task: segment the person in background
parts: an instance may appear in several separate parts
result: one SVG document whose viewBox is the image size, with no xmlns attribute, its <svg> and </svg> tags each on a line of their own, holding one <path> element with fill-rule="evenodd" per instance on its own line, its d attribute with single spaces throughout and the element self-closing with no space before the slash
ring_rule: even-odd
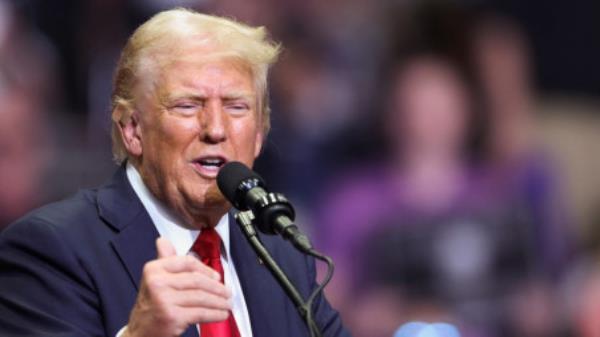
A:
<svg viewBox="0 0 600 337">
<path fill-rule="evenodd" d="M 532 70 L 530 50 L 526 37 L 517 25 L 506 19 L 498 17 L 483 17 L 475 27 L 473 41 L 473 57 L 481 89 L 483 108 L 487 114 L 489 134 L 485 155 L 491 179 L 495 180 L 495 189 L 503 193 L 519 195 L 529 208 L 541 240 L 545 244 L 540 246 L 540 255 L 545 273 L 552 277 L 556 277 L 560 274 L 569 255 L 569 232 L 568 213 L 561 197 L 560 177 L 552 162 L 536 137 L 535 95 L 532 82 Z"/>
<path fill-rule="evenodd" d="M 364 165 L 344 175 L 324 198 L 318 231 L 320 247 L 333 256 L 338 265 L 334 283 L 328 290 L 333 301 L 341 306 L 357 336 L 389 336 L 406 320 L 419 317 L 452 319 L 454 315 L 448 307 L 439 303 L 441 296 L 435 290 L 438 277 L 449 277 L 446 283 L 459 282 L 471 285 L 481 280 L 478 275 L 485 271 L 487 252 L 477 251 L 486 242 L 481 242 L 479 225 L 473 226 L 469 219 L 477 214 L 485 201 L 477 186 L 477 173 L 468 160 L 467 144 L 472 111 L 470 90 L 460 70 L 444 56 L 426 52 L 413 54 L 391 70 L 390 81 L 383 130 L 389 145 L 389 154 L 385 162 Z M 432 275 L 437 267 L 446 269 L 446 275 Z M 449 254 L 445 250 L 456 246 L 462 248 Z M 401 246 L 395 239 L 406 240 Z M 455 240 L 467 240 L 464 245 Z M 380 236 L 393 240 L 385 242 Z M 355 306 L 357 299 L 362 305 Z"/>
<path fill-rule="evenodd" d="M 531 273 L 515 293 L 512 303 L 512 324 L 515 334 L 522 336 L 554 336 L 564 331 L 564 307 L 560 305 L 559 288 L 575 249 L 573 225 L 570 221 L 560 173 L 551 157 L 541 144 L 537 131 L 536 99 L 532 81 L 532 68 L 531 48 L 523 31 L 513 22 L 497 15 L 483 15 L 472 30 L 473 60 L 482 96 L 481 102 L 488 119 L 488 135 L 484 159 L 490 188 L 494 190 L 499 201 L 516 205 L 521 208 L 523 216 L 529 219 L 532 241 L 530 245 L 533 259 Z"/>
<path fill-rule="evenodd" d="M 44 121 L 44 116 L 36 100 L 25 91 L 14 88 L 3 88 L 0 94 L 0 145 L 0 199 L 0 230 L 33 208 L 39 206 L 45 195 L 41 190 L 44 185 L 44 180 L 51 155 L 52 145 L 50 141 L 50 134 Z"/>
<path fill-rule="evenodd" d="M 56 56 L 52 47 L 41 34 L 32 27 L 11 2 L 0 1 L 0 187 L 0 231 L 7 225 L 33 208 L 46 201 L 53 194 L 45 180 L 52 165 L 52 157 L 55 152 L 55 147 L 51 124 L 48 117 L 61 93 L 54 87 L 57 82 L 55 78 Z"/>
<path fill-rule="evenodd" d="M 486 96 L 475 96 L 476 91 L 463 70 L 441 54 L 429 54 L 408 56 L 392 74 L 388 99 L 389 105 L 382 125 L 389 144 L 389 156 L 384 162 L 364 165 L 346 174 L 324 198 L 319 240 L 321 247 L 338 261 L 338 272 L 329 293 L 334 302 L 339 304 L 357 336 L 388 336 L 406 321 L 448 321 L 459 327 L 464 336 L 500 336 L 509 335 L 540 336 L 539 332 L 556 334 L 561 332 L 560 320 L 552 321 L 552 299 L 547 297 L 548 288 L 538 286 L 548 261 L 543 258 L 544 247 L 562 250 L 560 243 L 555 246 L 539 228 L 544 228 L 531 204 L 522 202 L 521 192 L 527 188 L 518 182 L 496 179 L 499 166 L 489 164 L 487 153 L 475 153 L 470 144 L 476 114 L 481 113 L 475 102 L 486 101 Z M 533 312 L 541 303 L 551 306 Z M 354 305 L 357 297 L 362 305 Z"/>
</svg>

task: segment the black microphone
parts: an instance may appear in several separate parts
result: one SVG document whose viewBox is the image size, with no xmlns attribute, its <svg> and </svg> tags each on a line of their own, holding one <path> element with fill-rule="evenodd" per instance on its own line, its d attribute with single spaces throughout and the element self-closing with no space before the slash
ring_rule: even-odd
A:
<svg viewBox="0 0 600 337">
<path fill-rule="evenodd" d="M 304 252 L 312 251 L 312 246 L 307 236 L 301 233 L 298 228 L 294 223 L 295 213 L 291 204 L 282 194 L 268 192 L 265 182 L 259 175 L 240 162 L 229 162 L 220 169 L 217 178 L 217 183 L 220 190 L 226 198 L 231 202 L 234 207 L 242 211 L 251 210 L 254 214 L 256 218 L 256 225 L 261 232 L 272 235 L 279 234 L 291 242 L 299 249 Z"/>
</svg>

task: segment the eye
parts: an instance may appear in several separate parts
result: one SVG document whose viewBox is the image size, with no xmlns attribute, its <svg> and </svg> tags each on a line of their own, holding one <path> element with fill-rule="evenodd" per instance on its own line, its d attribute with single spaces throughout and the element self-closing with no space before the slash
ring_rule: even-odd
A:
<svg viewBox="0 0 600 337">
<path fill-rule="evenodd" d="M 195 107 L 195 105 L 190 103 L 182 103 L 184 104 L 179 104 L 175 106 L 175 108 L 186 109 L 191 109 Z"/>
<path fill-rule="evenodd" d="M 202 105 L 196 102 L 179 102 L 174 104 L 173 104 L 170 109 L 172 111 L 182 115 L 192 115 L 196 114 L 197 111 L 201 106 Z"/>
<path fill-rule="evenodd" d="M 248 103 L 244 102 L 231 102 L 226 104 L 226 109 L 232 113 L 233 114 L 242 114 L 249 110 L 250 110 L 250 106 Z"/>
<path fill-rule="evenodd" d="M 232 105 L 232 108 L 236 110 L 244 110 L 248 109 L 248 105 L 246 104 L 236 104 Z"/>
</svg>

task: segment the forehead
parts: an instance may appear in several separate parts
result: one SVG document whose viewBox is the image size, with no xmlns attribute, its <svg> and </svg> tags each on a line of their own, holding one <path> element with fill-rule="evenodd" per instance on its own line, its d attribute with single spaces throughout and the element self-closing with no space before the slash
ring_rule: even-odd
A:
<svg viewBox="0 0 600 337">
<path fill-rule="evenodd" d="M 176 47 L 169 49 L 163 49 L 153 54 L 145 60 L 143 69 L 139 77 L 141 86 L 145 92 L 152 91 L 163 95 L 175 90 L 182 90 L 186 89 L 223 92 L 228 91 L 243 91 L 245 94 L 255 96 L 254 75 L 250 65 L 239 57 L 225 51 L 216 48 L 210 44 L 194 42 L 189 43 L 179 43 Z"/>
</svg>

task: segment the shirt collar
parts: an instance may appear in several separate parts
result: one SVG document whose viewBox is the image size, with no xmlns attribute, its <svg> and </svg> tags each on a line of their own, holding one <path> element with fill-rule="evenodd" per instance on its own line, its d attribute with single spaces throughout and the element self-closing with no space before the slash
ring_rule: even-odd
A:
<svg viewBox="0 0 600 337">
<path fill-rule="evenodd" d="M 150 192 L 136 168 L 132 164 L 128 162 L 126 168 L 127 177 L 133 189 L 145 208 L 158 231 L 161 237 L 166 237 L 174 246 L 178 256 L 182 256 L 188 254 L 193 244 L 200 233 L 200 230 L 191 230 L 183 226 L 183 220 L 168 208 Z M 221 254 L 227 259 L 230 255 L 229 224 L 229 217 L 227 212 L 219 221 L 215 229 L 220 236 L 224 249 Z"/>
</svg>

